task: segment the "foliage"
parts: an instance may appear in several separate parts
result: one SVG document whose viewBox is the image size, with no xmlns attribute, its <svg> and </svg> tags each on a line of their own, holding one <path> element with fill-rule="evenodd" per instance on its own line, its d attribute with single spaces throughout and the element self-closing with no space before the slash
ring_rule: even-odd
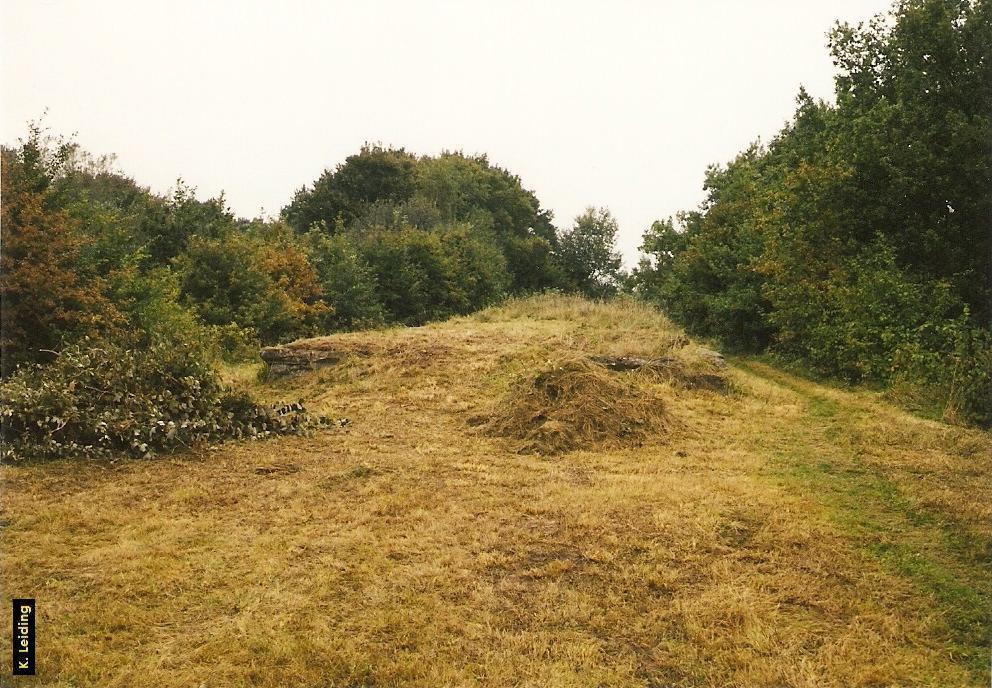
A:
<svg viewBox="0 0 992 688">
<path fill-rule="evenodd" d="M 621 257 L 616 248 L 617 222 L 606 208 L 595 209 L 591 207 L 575 219 L 573 227 L 560 237 L 558 250 L 559 262 L 570 287 L 590 297 L 602 297 L 615 294 L 620 278 Z"/>
<path fill-rule="evenodd" d="M 992 324 L 992 238 L 987 225 L 992 213 L 992 117 L 992 2 L 959 0 L 906 0 L 897 2 L 889 19 L 879 18 L 857 27 L 838 25 L 831 35 L 831 51 L 838 68 L 836 106 L 814 101 L 801 89 L 794 118 L 767 147 L 753 145 L 726 166 L 709 168 L 706 178 L 707 199 L 698 210 L 651 226 L 641 247 L 648 255 L 634 275 L 635 291 L 659 304 L 694 333 L 719 338 L 729 346 L 752 349 L 770 348 L 804 360 L 819 372 L 859 381 L 896 382 L 902 387 L 914 385 L 939 399 L 946 417 L 988 424 L 992 411 L 992 394 L 988 393 L 989 328 Z"/>
<path fill-rule="evenodd" d="M 449 258 L 453 275 L 449 300 L 452 305 L 451 314 L 463 314 L 479 310 L 504 298 L 511 286 L 511 276 L 508 271 L 507 261 L 503 253 L 487 234 L 476 230 L 469 224 L 462 223 L 443 228 L 440 233 L 443 249 Z"/>
<path fill-rule="evenodd" d="M 134 259 L 111 273 L 108 279 L 108 294 L 126 322 L 126 329 L 135 345 L 146 345 L 156 338 L 179 336 L 205 335 L 205 328 L 195 312 L 180 303 L 180 285 L 176 273 L 164 267 L 156 267 L 142 271 L 139 259 Z"/>
<path fill-rule="evenodd" d="M 90 275 L 105 277 L 115 270 L 131 264 L 148 264 L 155 237 L 148 233 L 147 221 L 165 201 L 154 196 L 147 189 L 139 187 L 133 180 L 114 170 L 114 159 L 109 156 L 97 158 L 71 144 L 71 151 L 60 173 L 53 181 L 50 192 L 50 204 L 62 210 L 75 221 L 76 230 L 83 243 L 77 262 L 77 271 Z"/>
<path fill-rule="evenodd" d="M 511 281 L 510 290 L 517 294 L 525 294 L 563 288 L 566 284 L 565 274 L 556 253 L 555 244 L 547 238 L 533 233 L 522 236 L 508 236 L 501 242 Z"/>
<path fill-rule="evenodd" d="M 511 294 L 569 286 L 566 263 L 577 255 L 601 295 L 613 290 L 616 253 L 586 255 L 588 232 L 573 233 L 563 250 L 550 214 L 515 176 L 482 157 L 453 153 L 417 158 L 401 150 L 369 145 L 296 195 L 279 220 L 234 218 L 222 196 L 202 201 L 181 179 L 167 196 L 158 196 L 115 169 L 113 157 L 97 158 L 31 124 L 28 137 L 15 149 L 3 149 L 3 247 L 1 285 L 3 301 L 3 412 L 10 457 L 127 454 L 142 455 L 203 439 L 265 433 L 282 425 L 247 399 L 220 389 L 207 361 L 254 356 L 259 345 L 315 334 L 395 323 L 416 325 L 484 308 Z M 611 245 L 617 227 L 605 211 L 598 216 L 600 239 Z"/>
<path fill-rule="evenodd" d="M 186 185 L 180 179 L 170 198 L 151 203 L 146 211 L 139 219 L 137 231 L 144 238 L 147 253 L 155 264 L 167 264 L 185 251 L 194 238 L 220 240 L 230 234 L 234 224 L 234 219 L 222 195 L 202 202 L 196 198 L 196 190 Z"/>
<path fill-rule="evenodd" d="M 42 150 L 40 129 L 32 129 L 31 138 L 18 150 L 4 149 L 2 153 L 2 204 L 3 250 L 0 259 L 0 294 L 3 298 L 0 319 L 3 375 L 9 374 L 17 364 L 44 360 L 66 340 L 70 341 L 110 329 L 119 322 L 119 314 L 104 295 L 104 284 L 100 279 L 78 272 L 77 263 L 86 242 L 75 233 L 76 223 L 66 213 L 49 207 L 51 185 L 61 159 L 59 154 L 49 158 Z"/>
<path fill-rule="evenodd" d="M 298 233 L 317 228 L 327 233 L 377 234 L 384 229 L 394 230 L 413 229 L 442 232 L 454 225 L 470 225 L 475 234 L 498 248 L 510 277 L 509 291 L 519 293 L 563 286 L 563 275 L 552 257 L 558 242 L 550 211 L 541 208 L 536 195 L 522 187 L 518 177 L 488 161 L 485 155 L 469 156 L 459 152 L 446 152 L 438 156 L 415 158 L 405 151 L 365 145 L 359 154 L 351 156 L 333 171 L 327 171 L 310 186 L 299 190 L 291 203 L 282 210 L 283 217 Z"/>
<path fill-rule="evenodd" d="M 396 150 L 365 144 L 358 154 L 350 156 L 333 171 L 327 170 L 309 187 L 302 188 L 297 191 L 292 202 L 283 210 L 283 217 L 299 232 L 306 232 L 316 225 L 328 231 L 336 231 L 338 225 L 349 226 L 365 212 L 367 208 L 377 201 L 402 202 L 413 196 L 415 158 L 402 149 Z"/>
<path fill-rule="evenodd" d="M 496 166 L 490 164 L 486 156 L 469 156 L 449 152 L 435 158 L 424 158 L 417 169 L 417 193 L 438 208 L 444 222 L 471 221 L 476 225 L 491 228 L 498 236 L 523 235 L 536 224 L 539 206 L 536 196 L 522 188 L 519 178 Z"/>
<path fill-rule="evenodd" d="M 264 344 L 315 332 L 316 325 L 328 310 L 321 299 L 319 282 L 303 251 L 291 246 L 274 246 L 242 233 L 232 233 L 223 238 L 192 237 L 185 252 L 174 261 L 180 282 L 180 300 L 194 309 L 206 324 L 227 325 L 232 323 L 255 330 Z"/>
<path fill-rule="evenodd" d="M 121 454 L 142 457 L 187 446 L 199 441 L 232 438 L 253 438 L 298 431 L 314 424 L 302 410 L 283 415 L 257 405 L 247 394 L 223 387 L 200 346 L 190 341 L 158 340 L 143 348 L 124 348 L 118 344 L 86 340 L 62 350 L 56 361 L 46 366 L 29 366 L 0 384 L 0 417 L 3 433 L 2 459 L 97 457 Z"/>
<path fill-rule="evenodd" d="M 359 251 L 361 256 L 371 267 L 376 285 L 378 302 L 382 303 L 390 321 L 411 325 L 420 325 L 432 319 L 444 317 L 449 311 L 449 305 L 446 301 L 452 276 L 449 262 L 446 258 L 438 235 L 428 231 L 407 228 L 399 231 L 381 231 L 360 236 Z"/>
<path fill-rule="evenodd" d="M 321 318 L 321 331 L 326 332 L 370 328 L 383 324 L 385 317 L 385 311 L 378 297 L 375 274 L 359 253 L 353 241 L 346 235 L 330 235 L 318 230 L 311 230 L 305 237 L 306 250 L 319 282 L 321 298 L 329 308 Z"/>
<path fill-rule="evenodd" d="M 374 273 L 378 299 L 383 305 L 390 320 L 409 325 L 420 325 L 428 321 L 470 312 L 488 305 L 503 295 L 508 285 L 505 262 L 498 250 L 463 224 L 448 228 L 428 231 L 408 227 L 398 231 L 381 230 L 364 234 L 358 240 L 359 253 Z"/>
</svg>

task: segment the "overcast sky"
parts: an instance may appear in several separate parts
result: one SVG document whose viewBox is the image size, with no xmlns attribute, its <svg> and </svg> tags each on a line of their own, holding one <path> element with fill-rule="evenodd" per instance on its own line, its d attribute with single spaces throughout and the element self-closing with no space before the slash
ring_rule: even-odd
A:
<svg viewBox="0 0 992 688">
<path fill-rule="evenodd" d="M 204 197 L 224 191 L 233 210 L 244 217 L 277 212 L 299 188 L 370 140 L 430 155 L 449 148 L 482 153 L 519 176 L 564 227 L 587 205 L 610 207 L 621 225 L 620 243 L 629 264 L 635 258 L 641 233 L 656 219 L 698 205 L 706 165 L 727 160 L 757 137 L 770 138 L 790 116 L 800 84 L 817 97 L 832 99 L 832 68 L 825 37 L 835 20 L 858 22 L 888 8 L 890 0 L 697 0 L 626 2 L 234 2 L 1 0 L 2 140 L 12 144 L 48 108 L 47 125 L 57 133 L 72 134 L 91 153 L 116 153 L 120 168 L 153 191 L 166 192 L 180 175 Z"/>
</svg>

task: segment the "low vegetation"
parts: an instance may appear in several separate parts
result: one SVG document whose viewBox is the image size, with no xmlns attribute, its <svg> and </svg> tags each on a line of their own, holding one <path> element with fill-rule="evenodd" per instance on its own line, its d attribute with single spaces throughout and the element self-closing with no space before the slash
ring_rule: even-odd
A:
<svg viewBox="0 0 992 688">
<path fill-rule="evenodd" d="M 277 218 L 236 219 L 222 197 L 202 201 L 180 180 L 170 197 L 155 195 L 115 169 L 111 158 L 98 158 L 32 124 L 19 146 L 2 149 L 4 251 L 0 286 L 3 296 L 3 375 L 10 374 L 17 365 L 50 361 L 52 352 L 89 338 L 112 340 L 137 332 L 148 338 L 195 335 L 201 342 L 212 342 L 227 359 L 244 358 L 246 350 L 306 336 L 392 324 L 416 325 L 478 310 L 512 295 L 554 288 L 607 296 L 618 289 L 620 259 L 614 245 L 618 226 L 607 210 L 587 210 L 571 229 L 559 231 L 533 194 L 514 175 L 481 157 L 449 152 L 432 158 L 370 144 L 300 191 Z"/>
<path fill-rule="evenodd" d="M 112 457 L 148 457 L 157 452 L 186 448 L 207 440 L 258 438 L 300 431 L 317 423 L 301 405 L 289 412 L 279 413 L 255 402 L 247 392 L 225 387 L 202 348 L 191 342 L 154 342 L 143 348 L 125 348 L 106 342 L 95 346 L 85 342 L 65 348 L 53 363 L 23 368 L 0 385 L 0 415 L 4 435 L 0 455 L 3 460 Z"/>
<path fill-rule="evenodd" d="M 899 0 L 890 18 L 835 29 L 830 44 L 838 68 L 836 105 L 801 95 L 795 117 L 778 136 L 707 172 L 707 199 L 698 210 L 655 223 L 644 236 L 644 261 L 628 276 L 616 250 L 617 222 L 607 210 L 591 208 L 562 229 L 520 179 L 481 156 L 448 151 L 434 157 L 371 144 L 299 190 L 276 217 L 236 218 L 221 197 L 201 201 L 182 181 L 165 197 L 33 124 L 19 146 L 2 148 L 0 447 L 0 560 L 8 590 L 39 599 L 39 686 L 583 686 L 987 686 L 992 628 L 992 436 L 992 348 L 991 184 L 992 4 L 986 0 Z M 263 370 L 258 347 L 274 344 L 265 355 L 282 366 Z"/>
<path fill-rule="evenodd" d="M 385 325 L 419 325 L 477 311 L 510 297 L 551 290 L 605 299 L 625 290 L 660 307 L 693 335 L 716 340 L 725 350 L 766 353 L 813 376 L 883 387 L 908 408 L 951 422 L 987 426 L 992 422 L 992 251 L 987 224 L 991 215 L 992 157 L 986 144 L 992 137 L 992 4 L 986 0 L 898 0 L 891 13 L 860 26 L 838 25 L 830 35 L 830 50 L 837 67 L 835 104 L 815 100 L 801 89 L 794 118 L 768 144 L 754 143 L 728 164 L 710 167 L 705 179 L 706 199 L 699 208 L 653 224 L 643 236 L 643 260 L 632 274 L 623 273 L 615 240 L 620 227 L 607 209 L 589 208 L 563 228 L 518 177 L 482 156 L 449 151 L 419 156 L 404 149 L 369 144 L 297 191 L 277 217 L 237 218 L 221 197 L 201 201 L 181 180 L 169 196 L 156 195 L 116 169 L 111 158 L 97 158 L 32 124 L 18 146 L 2 148 L 4 248 L 0 281 L 3 302 L 0 344 L 4 377 L 21 364 L 44 363 L 65 346 L 139 333 L 147 340 L 192 334 L 228 361 L 247 360 L 260 345 Z"/>
<path fill-rule="evenodd" d="M 585 212 L 570 231 L 559 232 L 532 192 L 523 188 L 519 179 L 480 156 L 446 153 L 433 158 L 369 145 L 297 193 L 278 218 L 236 219 L 222 197 L 202 201 L 180 181 L 170 197 L 157 196 L 114 169 L 112 159 L 98 159 L 33 125 L 17 147 L 2 149 L 2 204 L 4 241 L 0 267 L 2 375 L 0 411 L 4 459 L 126 455 L 142 457 L 204 441 L 301 431 L 314 422 L 304 411 L 277 415 L 242 392 L 220 387 L 214 365 L 254 360 L 261 345 L 284 342 L 303 336 L 393 325 L 417 325 L 475 311 L 512 295 L 551 287 L 608 295 L 617 289 L 619 257 L 614 247 L 617 226 L 607 210 Z"/>
</svg>

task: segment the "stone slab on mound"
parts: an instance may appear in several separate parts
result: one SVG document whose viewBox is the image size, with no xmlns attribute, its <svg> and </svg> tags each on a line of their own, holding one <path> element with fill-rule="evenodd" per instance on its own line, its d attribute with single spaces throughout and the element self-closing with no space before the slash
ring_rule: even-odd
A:
<svg viewBox="0 0 992 688">
<path fill-rule="evenodd" d="M 314 348 L 299 346 L 272 346 L 263 348 L 260 353 L 260 357 L 267 365 L 266 377 L 270 379 L 298 373 L 312 371 L 322 367 L 339 363 L 348 355 L 346 351 L 323 348 Z"/>
<path fill-rule="evenodd" d="M 694 363 L 678 356 L 669 356 L 648 359 L 636 357 L 617 356 L 590 356 L 589 361 L 615 372 L 639 370 L 650 370 L 670 379 L 674 383 L 687 388 L 725 392 L 729 390 L 729 382 L 726 376 L 726 363 L 724 357 L 718 352 L 700 348 L 696 350 L 696 358 Z"/>
</svg>

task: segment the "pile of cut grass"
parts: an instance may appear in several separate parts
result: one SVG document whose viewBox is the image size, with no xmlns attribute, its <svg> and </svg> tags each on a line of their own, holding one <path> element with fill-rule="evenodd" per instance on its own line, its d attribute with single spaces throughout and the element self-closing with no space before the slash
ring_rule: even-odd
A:
<svg viewBox="0 0 992 688">
<path fill-rule="evenodd" d="M 581 449 L 639 445 L 649 433 L 670 427 L 670 420 L 665 401 L 646 377 L 638 373 L 613 373 L 583 357 L 561 360 L 515 383 L 504 400 L 495 410 L 487 427 L 490 434 L 520 441 L 520 452 L 550 455 Z"/>
</svg>

